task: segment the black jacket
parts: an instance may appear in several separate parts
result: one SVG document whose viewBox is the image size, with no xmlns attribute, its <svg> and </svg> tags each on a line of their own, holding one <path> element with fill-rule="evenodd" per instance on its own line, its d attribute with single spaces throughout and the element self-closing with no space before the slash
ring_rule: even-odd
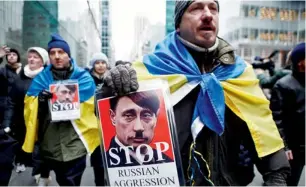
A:
<svg viewBox="0 0 306 187">
<path fill-rule="evenodd" d="M 5 66 L 0 69 L 0 83 L 1 87 L 0 92 L 0 116 L 3 115 L 7 101 L 8 94 L 10 91 L 12 87 L 12 86 L 16 79 L 18 75 L 16 72 L 17 71 L 13 69 L 8 65 L 6 64 Z M 1 119 L 0 123 L 2 123 L 2 119 L 3 120 L 1 117 L 0 121 Z"/>
<path fill-rule="evenodd" d="M 186 182 L 186 186 L 191 184 L 205 186 L 214 184 L 223 186 L 234 185 L 234 186 L 247 185 L 252 181 L 254 176 L 253 169 L 253 164 L 247 167 L 243 167 L 239 164 L 240 160 L 239 156 L 241 143 L 249 151 L 252 163 L 256 164 L 259 171 L 263 176 L 265 185 L 274 186 L 279 186 L 286 185 L 286 179 L 290 172 L 290 166 L 283 149 L 262 158 L 258 158 L 254 143 L 246 123 L 238 117 L 228 108 L 226 108 L 225 117 L 225 128 L 223 134 L 219 136 L 205 126 L 198 135 L 196 141 L 194 154 L 190 157 L 190 150 L 193 140 L 190 127 L 195 106 L 200 89 L 200 85 L 194 89 L 173 107 L 180 150 L 183 167 Z M 199 68 L 203 72 L 209 72 L 220 63 L 225 63 L 235 59 L 233 48 L 223 40 L 219 40 L 219 45 L 217 50 L 208 54 L 199 53 L 191 50 L 189 51 L 197 63 Z M 111 92 L 109 88 L 103 85 L 101 94 L 105 97 L 110 96 Z M 195 173 L 189 170 L 189 162 Z M 211 173 L 210 181 L 205 178 Z M 190 176 L 194 176 L 194 181 L 189 180 Z M 202 171 L 196 170 L 200 167 Z M 189 161 L 191 157 L 191 163 Z"/>
<path fill-rule="evenodd" d="M 98 78 L 98 77 L 94 75 L 93 70 L 93 69 L 89 71 L 91 76 L 92 76 L 93 80 L 94 80 L 95 84 L 98 89 L 101 88 L 101 87 L 103 84 L 104 79 L 102 78 Z"/>
<path fill-rule="evenodd" d="M 284 77 L 277 82 L 274 87 L 272 91 L 271 100 L 271 109 L 273 113 L 273 117 L 277 125 L 281 135 L 284 141 L 286 148 L 291 150 L 305 152 L 305 86 L 299 81 L 291 74 Z"/>
<path fill-rule="evenodd" d="M 29 87 L 32 81 L 32 78 L 27 77 L 24 73 L 24 69 L 23 68 L 13 84 L 7 100 L 7 105 L 4 114 L 3 126 L 6 127 L 10 127 L 15 135 L 15 137 L 18 141 L 22 143 L 24 140 L 25 135 L 25 131 L 24 112 L 24 98 Z"/>
<path fill-rule="evenodd" d="M 220 185 L 224 186 L 231 185 L 246 185 L 251 182 L 254 176 L 253 167 L 243 167 L 239 165 L 239 157 L 240 145 L 242 141 L 251 156 L 252 162 L 256 164 L 258 169 L 263 176 L 264 180 L 267 185 L 282 185 L 286 184 L 285 179 L 289 171 L 289 164 L 286 158 L 283 149 L 277 152 L 263 158 L 259 159 L 256 152 L 254 143 L 246 124 L 239 118 L 228 108 L 226 108 L 225 117 L 225 128 L 224 133 L 220 136 L 205 127 L 200 133 L 196 141 L 196 150 L 201 153 L 208 164 L 211 174 L 211 181 L 216 185 Z M 189 125 L 186 128 L 186 124 L 191 124 L 193 111 L 199 91 L 199 87 L 198 87 L 190 93 L 174 107 L 175 118 L 180 147 L 183 166 L 185 174 L 185 178 L 188 184 L 187 170 L 189 161 L 189 151 L 192 141 L 191 131 Z M 195 177 L 196 185 L 209 185 L 206 180 L 202 177 L 200 173 L 196 173 Z M 202 162 L 201 167 L 206 169 L 206 164 Z M 197 160 L 202 160 L 199 156 Z"/>
</svg>

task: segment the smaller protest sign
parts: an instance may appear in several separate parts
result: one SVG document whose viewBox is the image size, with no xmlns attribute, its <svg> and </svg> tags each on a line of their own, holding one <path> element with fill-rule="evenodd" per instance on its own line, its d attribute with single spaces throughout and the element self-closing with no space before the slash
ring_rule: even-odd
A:
<svg viewBox="0 0 306 187">
<path fill-rule="evenodd" d="M 49 88 L 53 96 L 50 100 L 49 106 L 50 108 L 51 115 L 52 121 L 72 120 L 79 119 L 80 117 L 80 107 L 79 90 L 79 86 L 77 81 L 66 81 L 61 82 L 57 82 L 53 84 L 50 84 Z"/>
</svg>

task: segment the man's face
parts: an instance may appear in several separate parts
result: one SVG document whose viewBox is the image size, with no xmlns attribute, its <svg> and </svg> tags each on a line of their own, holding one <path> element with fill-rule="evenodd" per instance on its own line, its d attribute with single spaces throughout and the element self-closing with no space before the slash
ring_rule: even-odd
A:
<svg viewBox="0 0 306 187">
<path fill-rule="evenodd" d="M 7 59 L 9 64 L 12 64 L 17 63 L 18 57 L 18 56 L 15 52 L 11 52 L 7 54 Z"/>
<path fill-rule="evenodd" d="M 298 71 L 301 72 L 305 73 L 305 59 L 303 60 L 298 63 Z"/>
<path fill-rule="evenodd" d="M 96 61 L 94 65 L 94 70 L 97 74 L 102 75 L 106 72 L 107 68 L 107 64 L 103 61 Z"/>
<path fill-rule="evenodd" d="M 216 3 L 212 0 L 195 0 L 187 9 L 183 15 L 179 28 L 177 30 L 182 38 L 192 43 L 201 47 L 208 48 L 213 46 L 215 42 L 218 33 L 219 25 L 219 18 L 218 7 Z"/>
<path fill-rule="evenodd" d="M 43 65 L 43 61 L 39 54 L 36 52 L 29 52 L 27 57 L 28 61 L 28 63 L 30 70 L 32 70 L 33 71 L 38 69 L 42 67 Z"/>
<path fill-rule="evenodd" d="M 69 56 L 63 49 L 59 48 L 52 48 L 49 53 L 50 60 L 52 65 L 57 69 L 62 69 L 66 68 L 70 66 L 70 58 Z"/>
<path fill-rule="evenodd" d="M 64 85 L 60 85 L 57 90 L 56 92 L 57 100 L 61 103 L 72 103 L 74 99 L 75 95 L 75 92 L 74 92 L 70 90 L 65 86 Z"/>
<path fill-rule="evenodd" d="M 118 138 L 120 142 L 126 146 L 132 146 L 135 148 L 141 144 L 148 144 L 152 141 L 157 120 L 157 117 L 154 112 L 147 108 L 143 108 L 133 102 L 129 97 L 123 97 L 118 101 L 117 106 L 115 111 L 110 111 L 112 121 L 116 129 L 117 138 Z"/>
</svg>

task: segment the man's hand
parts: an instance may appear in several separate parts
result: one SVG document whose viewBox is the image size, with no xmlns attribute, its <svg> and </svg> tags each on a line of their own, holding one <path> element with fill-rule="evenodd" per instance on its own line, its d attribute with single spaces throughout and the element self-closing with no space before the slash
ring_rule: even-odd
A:
<svg viewBox="0 0 306 187">
<path fill-rule="evenodd" d="M 130 92 L 136 91 L 139 87 L 139 85 L 137 79 L 136 72 L 134 68 L 130 66 L 120 65 L 119 65 L 106 72 L 106 74 L 104 80 L 104 86 L 110 87 L 114 96 L 126 94 Z"/>
<path fill-rule="evenodd" d="M 0 48 L 0 58 L 2 58 L 7 54 L 10 52 L 10 48 L 5 45 L 1 47 Z"/>
<path fill-rule="evenodd" d="M 293 154 L 291 150 L 288 150 L 285 152 L 288 160 L 293 160 Z"/>
<path fill-rule="evenodd" d="M 40 102 L 47 102 L 49 98 L 50 99 L 51 99 L 53 95 L 52 93 L 46 90 L 44 90 L 40 92 L 38 96 L 39 103 Z"/>
</svg>

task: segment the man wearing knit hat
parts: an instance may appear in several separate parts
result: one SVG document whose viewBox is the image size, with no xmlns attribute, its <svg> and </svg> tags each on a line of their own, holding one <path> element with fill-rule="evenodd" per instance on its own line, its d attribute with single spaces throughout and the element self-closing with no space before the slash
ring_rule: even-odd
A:
<svg viewBox="0 0 306 187">
<path fill-rule="evenodd" d="M 217 36 L 219 29 L 219 14 L 220 8 L 217 0 L 195 0 L 193 1 L 177 1 L 175 7 L 175 31 L 167 35 L 165 39 L 157 45 L 154 52 L 144 57 L 142 62 L 133 62 L 131 67 L 136 69 L 138 81 L 155 78 L 160 78 L 167 81 L 171 92 L 171 102 L 174 112 L 182 163 L 186 181 L 186 185 L 219 185 L 223 186 L 230 185 L 248 185 L 254 177 L 253 170 L 254 162 L 263 176 L 265 185 L 286 185 L 286 178 L 290 171 L 290 167 L 283 148 L 283 143 L 269 109 L 269 104 L 260 88 L 252 67 L 234 53 L 234 48 L 224 40 Z M 244 166 L 239 164 L 239 158 L 240 146 L 249 151 L 251 165 Z M 115 79 L 122 80 L 114 73 L 104 78 L 110 80 Z M 119 81 L 116 88 L 111 84 L 111 89 L 121 91 L 119 86 L 124 84 Z M 107 93 L 108 84 L 103 85 L 104 93 Z M 130 82 L 134 81 L 132 76 L 124 76 L 130 77 Z"/>
<path fill-rule="evenodd" d="M 284 77 L 277 82 L 272 90 L 271 101 L 271 110 L 272 110 L 274 119 L 277 125 L 285 145 L 286 154 L 291 166 L 291 174 L 287 181 L 287 186 L 297 186 L 299 182 L 305 163 L 305 43 L 300 43 L 292 50 L 291 55 L 292 69 L 292 73 Z"/>
<path fill-rule="evenodd" d="M 55 171 L 57 183 L 61 186 L 80 186 L 82 175 L 86 166 L 86 157 L 87 153 L 92 153 L 99 145 L 99 140 L 97 119 L 94 112 L 94 107 L 93 103 L 95 90 L 95 84 L 89 73 L 83 69 L 78 67 L 70 54 L 70 47 L 62 37 L 57 34 L 51 34 L 51 40 L 48 44 L 48 50 L 50 61 L 50 65 L 46 67 L 43 71 L 34 78 L 31 85 L 28 90 L 25 99 L 24 111 L 26 127 L 26 135 L 23 147 L 23 151 L 31 153 L 34 149 L 35 139 L 32 138 L 37 136 L 40 147 L 41 158 L 48 168 Z M 50 85 L 56 83 L 61 84 L 70 80 L 77 81 L 78 87 L 78 92 L 80 103 L 80 118 L 76 120 L 70 120 L 52 121 L 50 114 L 50 109 L 48 103 L 53 96 L 49 89 Z M 48 178 L 49 172 L 41 173 L 41 178 Z"/>
</svg>

